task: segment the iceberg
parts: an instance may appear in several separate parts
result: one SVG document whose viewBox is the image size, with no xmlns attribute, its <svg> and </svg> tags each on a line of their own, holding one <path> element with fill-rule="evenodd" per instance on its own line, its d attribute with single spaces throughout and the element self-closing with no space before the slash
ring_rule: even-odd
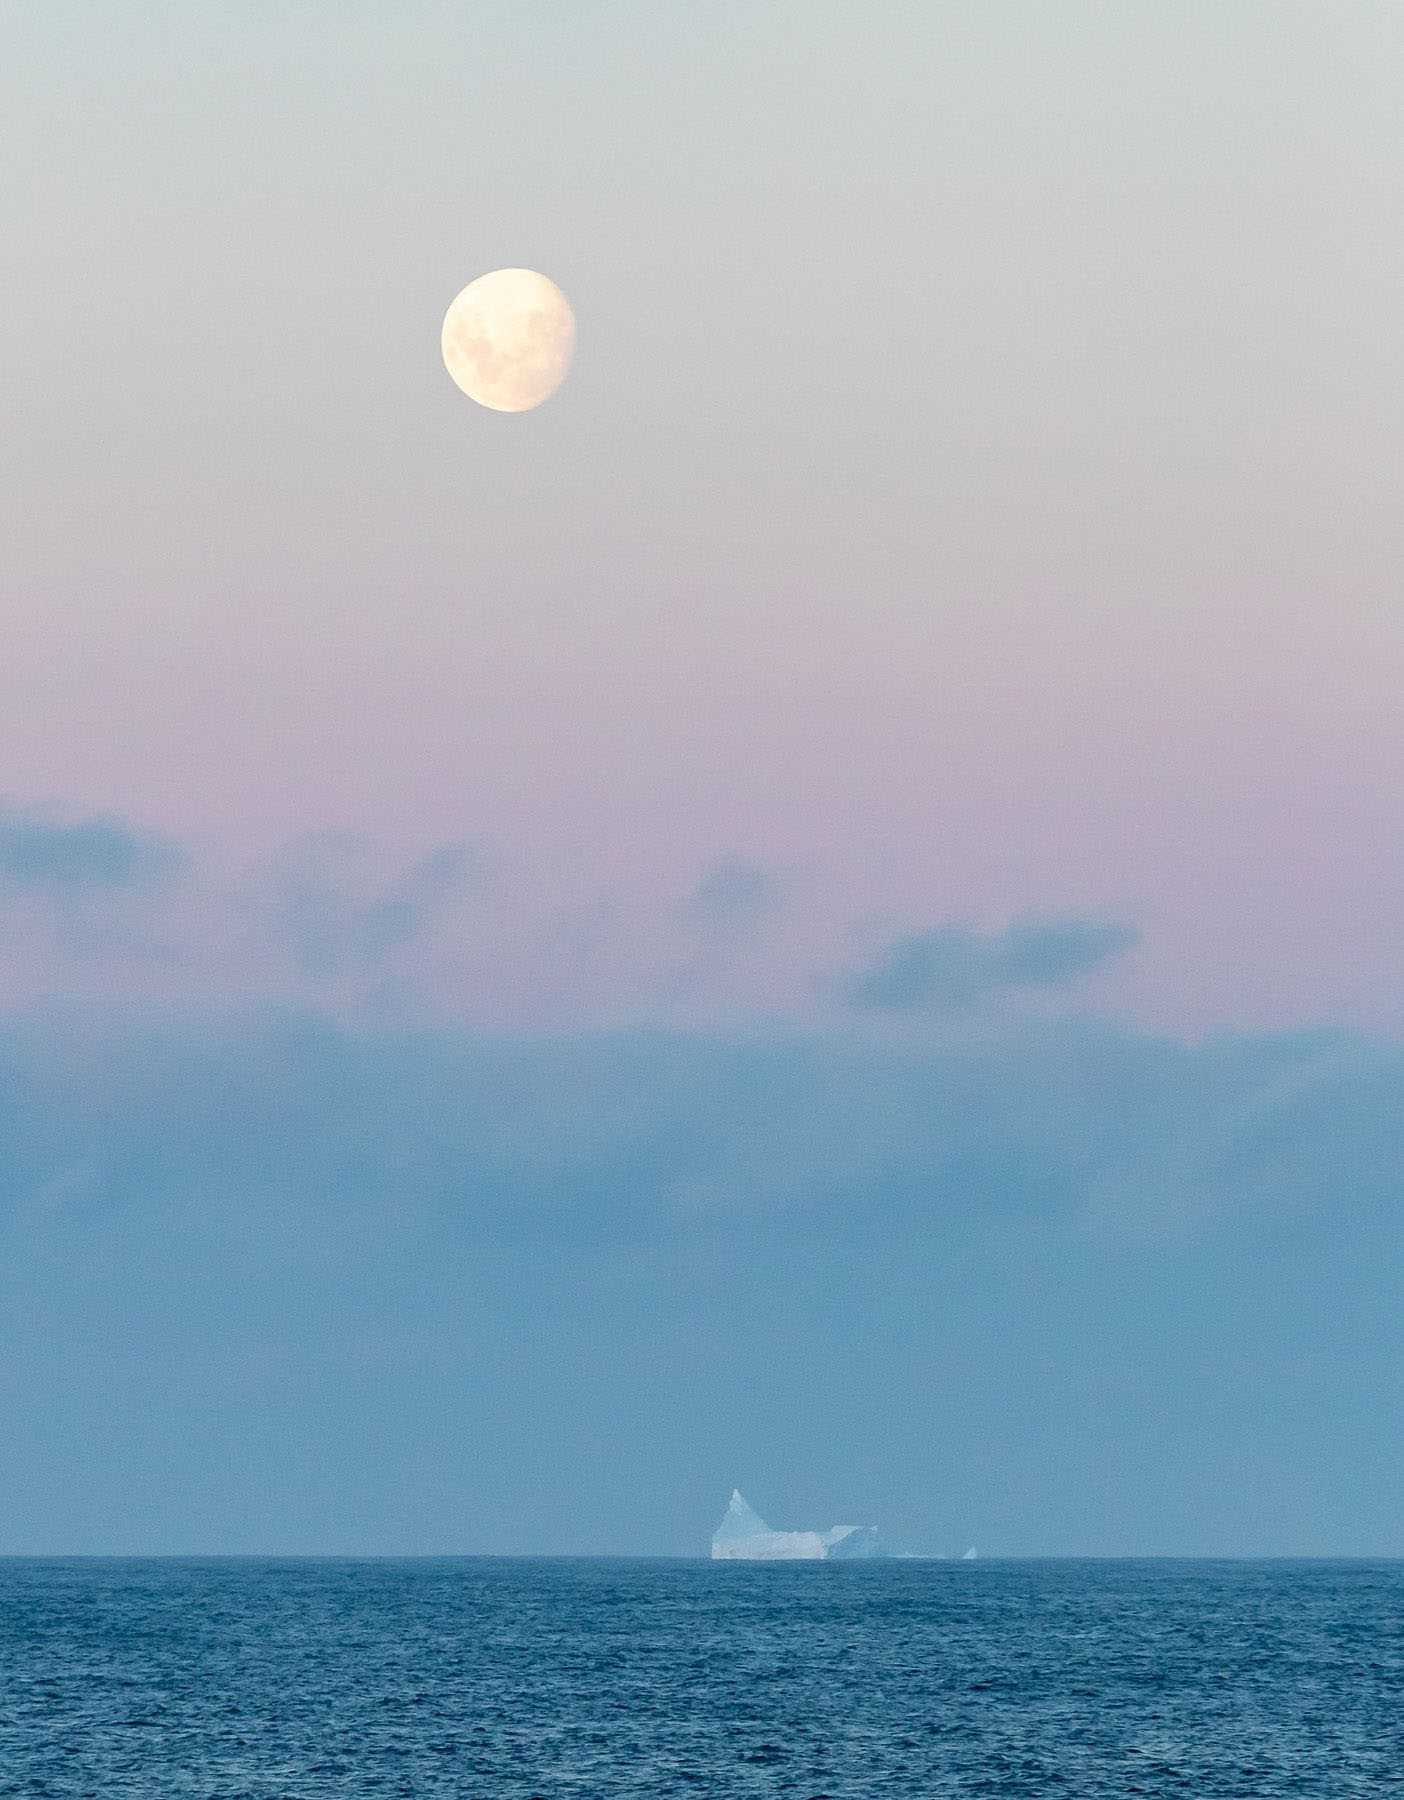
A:
<svg viewBox="0 0 1404 1800">
<path fill-rule="evenodd" d="M 772 1528 L 751 1507 L 738 1490 L 734 1489 L 725 1515 L 712 1538 L 711 1553 L 712 1560 L 852 1560 L 884 1556 L 873 1526 L 837 1525 L 826 1531 L 779 1531 Z"/>
</svg>

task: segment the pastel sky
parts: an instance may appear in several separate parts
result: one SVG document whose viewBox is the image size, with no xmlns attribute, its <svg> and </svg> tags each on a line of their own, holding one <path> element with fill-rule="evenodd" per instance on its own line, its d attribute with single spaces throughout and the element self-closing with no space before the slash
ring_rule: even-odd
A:
<svg viewBox="0 0 1404 1800">
<path fill-rule="evenodd" d="M 765 1515 L 885 1510 L 915 1545 L 976 1532 L 1004 1549 L 1401 1549 L 1400 1338 L 1386 1299 L 1401 1270 L 1404 690 L 1404 160 L 1398 100 L 1404 17 L 1394 0 L 980 0 L 295 4 L 50 0 L 14 19 L 0 76 L 5 650 L 0 665 L 0 1001 L 10 1432 L 30 1471 L 3 1548 L 629 1548 L 611 1535 L 620 1495 L 651 1481 L 647 1549 L 691 1549 L 737 1480 Z M 441 313 L 466 280 L 500 265 L 541 268 L 571 296 L 580 330 L 573 374 L 554 401 L 515 419 L 474 408 L 439 363 Z M 1256 1437 L 1213 1383 L 1244 1318 L 1263 1335 L 1239 1395 L 1269 1420 Z M 277 1500 L 229 1467 L 274 1468 L 316 1419 L 330 1449 Z M 849 1463 L 797 1398 L 825 1361 L 839 1372 Z M 579 1514 L 551 1490 L 539 1444 L 562 1433 L 580 1452 Z M 363 1511 L 326 1499 L 368 1433 L 381 1460 Z M 159 1471 L 188 1451 L 187 1491 L 229 1496 L 212 1514 L 163 1491 Z M 862 1215 L 887 1248 L 861 1280 L 850 1273 Z M 76 1501 L 94 1431 L 109 1447 L 89 1503 Z M 1174 1278 L 1138 1315 L 1127 1303 L 1161 1258 Z M 454 1270 L 485 1321 L 488 1351 L 455 1309 Z M 474 1535 L 448 1496 L 468 1493 L 497 1521 Z"/>
</svg>

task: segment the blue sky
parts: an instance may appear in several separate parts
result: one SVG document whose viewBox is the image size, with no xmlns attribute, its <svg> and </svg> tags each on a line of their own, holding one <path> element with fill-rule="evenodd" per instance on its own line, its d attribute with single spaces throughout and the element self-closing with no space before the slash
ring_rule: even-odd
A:
<svg viewBox="0 0 1404 1800">
<path fill-rule="evenodd" d="M 107 1025 L 88 1014 L 33 1018 L 5 1033 L 3 1347 L 10 1550 L 696 1551 L 733 1481 L 780 1519 L 869 1515 L 906 1548 L 1024 1553 L 1396 1553 L 1401 1053 L 1348 1035 L 1213 1039 L 1193 1047 L 1084 1019 L 952 1021 L 904 1040 L 858 1032 L 504 1038 L 443 1031 L 351 1031 L 290 1014 Z"/>
<path fill-rule="evenodd" d="M 14 180 L 0 194 L 7 630 L 0 693 L 0 1429 L 11 1458 L 0 1550 L 696 1550 L 734 1484 L 776 1523 L 869 1516 L 908 1547 L 1029 1551 L 1401 1551 L 1401 1078 L 1404 730 L 1398 474 L 1404 442 L 1398 93 L 1404 14 L 1385 2 L 945 4 L 222 6 L 58 2 L 18 19 L 0 82 Z M 549 406 L 511 420 L 472 407 L 438 363 L 443 307 L 477 273 L 537 266 L 570 295 L 580 330 L 572 376 Z"/>
</svg>

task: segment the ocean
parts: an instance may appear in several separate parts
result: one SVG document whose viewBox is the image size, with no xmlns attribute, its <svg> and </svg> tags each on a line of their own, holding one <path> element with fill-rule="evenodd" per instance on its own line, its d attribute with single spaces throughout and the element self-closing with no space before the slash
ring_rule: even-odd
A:
<svg viewBox="0 0 1404 1800">
<path fill-rule="evenodd" d="M 315 1796 L 483 1796 L 483 1800 L 670 1795 L 734 1797 L 1127 1796 L 1379 1796 L 1404 1790 L 1404 1563 L 991 1561 L 768 1565 L 589 1559 L 305 1560 L 0 1560 L 0 1796 L 198 1796 L 205 1800 L 311 1800 Z"/>
</svg>

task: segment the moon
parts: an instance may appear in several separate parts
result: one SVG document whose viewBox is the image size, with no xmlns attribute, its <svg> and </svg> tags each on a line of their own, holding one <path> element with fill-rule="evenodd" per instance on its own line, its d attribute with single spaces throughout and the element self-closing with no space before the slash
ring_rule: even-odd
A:
<svg viewBox="0 0 1404 1800">
<path fill-rule="evenodd" d="M 441 343 L 445 368 L 458 387 L 480 405 L 498 412 L 521 413 L 541 405 L 555 393 L 567 374 L 575 342 L 575 319 L 568 300 L 555 283 L 536 271 L 508 268 L 485 274 L 466 285 L 449 305 L 443 323 Z"/>
</svg>

